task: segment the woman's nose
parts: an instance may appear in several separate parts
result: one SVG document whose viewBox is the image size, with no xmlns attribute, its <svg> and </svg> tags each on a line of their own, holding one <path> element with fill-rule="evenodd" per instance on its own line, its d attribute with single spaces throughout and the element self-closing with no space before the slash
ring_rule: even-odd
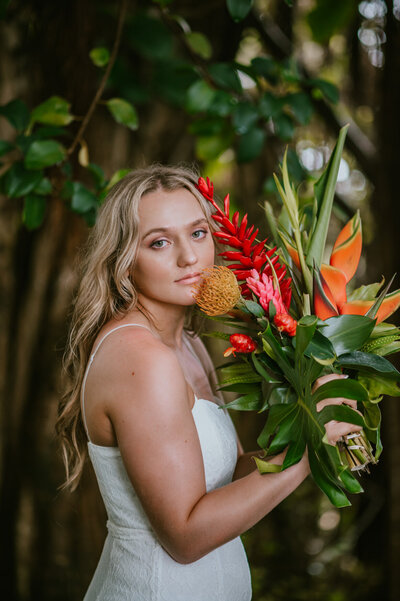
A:
<svg viewBox="0 0 400 601">
<path fill-rule="evenodd" d="M 177 260 L 179 266 L 192 265 L 196 263 L 198 259 L 195 250 L 190 243 L 186 242 L 186 243 L 181 245 L 178 257 L 178 262 Z"/>
</svg>

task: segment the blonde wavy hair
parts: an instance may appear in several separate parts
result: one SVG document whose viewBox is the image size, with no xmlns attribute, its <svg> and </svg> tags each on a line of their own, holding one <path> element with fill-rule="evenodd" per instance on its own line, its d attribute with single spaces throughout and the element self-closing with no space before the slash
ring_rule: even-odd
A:
<svg viewBox="0 0 400 601">
<path fill-rule="evenodd" d="M 80 392 L 90 352 L 100 329 L 111 319 L 122 319 L 127 312 L 136 307 L 151 319 L 140 305 L 134 283 L 128 274 L 133 274 L 139 245 L 139 224 L 138 209 L 141 198 L 146 194 L 157 190 L 172 191 L 183 188 L 189 190 L 198 201 L 212 231 L 216 231 L 217 227 L 211 217 L 211 207 L 195 186 L 199 176 L 195 169 L 183 166 L 173 167 L 156 164 L 149 167 L 132 171 L 113 186 L 101 207 L 96 221 L 81 252 L 80 281 L 74 300 L 66 347 L 63 358 L 63 370 L 67 383 L 65 391 L 60 400 L 56 430 L 60 443 L 67 477 L 61 487 L 74 491 L 79 483 L 87 455 L 87 440 L 81 413 Z M 192 308 L 188 308 L 185 329 L 192 333 L 196 329 Z"/>
</svg>

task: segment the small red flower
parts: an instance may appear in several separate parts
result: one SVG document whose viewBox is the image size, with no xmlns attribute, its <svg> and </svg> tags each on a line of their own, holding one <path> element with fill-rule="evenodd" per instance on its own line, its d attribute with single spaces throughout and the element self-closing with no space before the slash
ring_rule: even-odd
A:
<svg viewBox="0 0 400 601">
<path fill-rule="evenodd" d="M 198 181 L 198 185 L 196 186 L 197 188 L 205 198 L 211 202 L 213 201 L 213 197 L 214 187 L 212 181 L 211 183 L 208 177 L 206 182 L 204 178 L 200 177 Z"/>
<path fill-rule="evenodd" d="M 236 357 L 236 352 L 245 353 L 250 353 L 254 351 L 257 347 L 257 346 L 253 339 L 249 336 L 244 334 L 237 333 L 232 335 L 228 338 L 233 345 L 225 350 L 224 355 L 226 357 L 232 354 Z"/>
<path fill-rule="evenodd" d="M 289 336 L 293 337 L 296 333 L 297 321 L 290 316 L 289 314 L 285 313 L 280 313 L 275 315 L 274 322 L 277 328 L 281 332 L 286 332 Z"/>
</svg>

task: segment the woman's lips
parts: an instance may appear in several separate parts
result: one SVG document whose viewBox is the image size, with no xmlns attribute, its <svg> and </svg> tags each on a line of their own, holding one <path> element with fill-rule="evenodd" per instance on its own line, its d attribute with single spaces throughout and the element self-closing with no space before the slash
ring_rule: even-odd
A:
<svg viewBox="0 0 400 601">
<path fill-rule="evenodd" d="M 200 279 L 200 273 L 195 273 L 193 274 L 189 274 L 186 276 L 178 280 L 176 280 L 176 283 L 183 284 L 192 284 L 196 282 Z"/>
</svg>

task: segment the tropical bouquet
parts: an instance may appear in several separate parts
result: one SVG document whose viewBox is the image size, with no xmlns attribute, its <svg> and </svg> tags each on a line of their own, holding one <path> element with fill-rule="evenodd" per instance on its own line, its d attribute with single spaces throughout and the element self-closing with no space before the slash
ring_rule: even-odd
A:
<svg viewBox="0 0 400 601">
<path fill-rule="evenodd" d="M 273 247 L 257 239 L 258 231 L 236 212 L 230 218 L 229 195 L 225 197 L 223 210 L 216 204 L 212 182 L 199 178 L 198 189 L 214 208 L 213 218 L 219 226 L 214 236 L 226 249 L 219 254 L 228 264 L 207 269 L 193 291 L 198 307 L 212 319 L 219 321 L 234 332 L 212 331 L 207 334 L 230 341 L 224 356 L 232 356 L 233 360 L 221 366 L 221 390 L 239 393 L 238 397 L 223 407 L 244 411 L 266 412 L 266 422 L 257 440 L 265 458 L 254 458 L 261 473 L 283 470 L 297 463 L 307 449 L 312 476 L 317 484 L 336 507 L 351 505 L 345 492 L 358 493 L 363 490 L 354 472 L 377 462 L 382 450 L 380 431 L 381 415 L 379 405 L 383 395 L 400 396 L 400 372 L 384 357 L 400 350 L 400 329 L 385 320 L 400 306 L 400 291 L 388 292 L 393 279 L 384 287 L 384 281 L 361 286 L 351 292 L 346 288 L 356 271 L 362 251 L 361 215 L 357 212 L 343 228 L 336 239 L 328 264 L 323 259 L 339 167 L 347 129 L 347 125 L 341 131 L 326 168 L 314 186 L 314 197 L 311 203 L 300 202 L 295 188 L 290 181 L 285 153 L 281 168 L 282 180 L 274 176 L 282 203 L 282 212 L 277 219 L 269 206 L 267 212 L 268 220 L 275 242 Z M 325 424 L 332 420 L 346 422 L 363 428 L 332 445 L 327 437 Z M 287 449 L 282 467 L 269 462 L 267 457 Z M 331 379 L 317 387 L 315 381 L 325 374 L 338 374 L 345 377 Z M 340 401 L 350 399 L 357 401 L 357 410 Z M 328 398 L 335 404 L 319 403 Z"/>
</svg>

